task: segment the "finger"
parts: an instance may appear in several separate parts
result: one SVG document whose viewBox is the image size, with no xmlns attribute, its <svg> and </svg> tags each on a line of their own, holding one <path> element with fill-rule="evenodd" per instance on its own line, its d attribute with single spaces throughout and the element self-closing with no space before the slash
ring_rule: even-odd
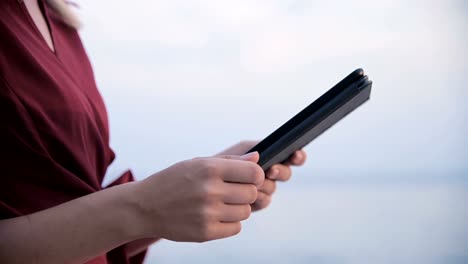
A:
<svg viewBox="0 0 468 264">
<path fill-rule="evenodd" d="M 209 240 L 226 238 L 229 237 L 239 234 L 241 232 L 242 226 L 240 222 L 220 222 L 218 223 L 213 225 L 212 233 L 213 237 Z"/>
<path fill-rule="evenodd" d="M 256 163 L 259 161 L 260 157 L 258 152 L 252 152 L 241 156 L 239 155 L 219 155 L 214 157 L 219 158 L 233 160 L 237 160 L 250 161 Z"/>
<path fill-rule="evenodd" d="M 223 196 L 223 202 L 227 204 L 234 204 L 241 205 L 250 204 L 254 202 L 257 198 L 257 194 L 258 192 L 257 187 L 251 184 L 229 183 L 224 183 L 223 188 L 224 189 Z"/>
<path fill-rule="evenodd" d="M 269 169 L 272 170 L 276 170 L 279 172 L 276 174 L 267 175 L 271 180 L 283 181 L 287 181 L 291 178 L 292 172 L 290 166 L 285 165 L 281 164 L 275 164 Z"/>
<path fill-rule="evenodd" d="M 301 150 L 295 152 L 292 162 L 294 163 L 292 164 L 298 166 L 302 165 L 306 162 L 307 158 L 307 153 L 305 151 Z"/>
<path fill-rule="evenodd" d="M 272 167 L 265 173 L 265 177 L 269 179 L 276 179 L 278 176 L 280 172 L 277 167 Z"/>
<path fill-rule="evenodd" d="M 261 192 L 259 192 L 257 200 L 251 205 L 253 211 L 255 211 L 263 209 L 267 207 L 271 202 L 271 196 Z"/>
<path fill-rule="evenodd" d="M 275 192 L 276 188 L 276 182 L 272 180 L 266 179 L 263 184 L 258 190 L 260 192 L 264 193 L 268 195 L 272 195 Z"/>
<path fill-rule="evenodd" d="M 239 141 L 238 145 L 243 147 L 246 148 L 251 148 L 258 144 L 261 141 L 257 140 L 244 140 L 240 142 Z"/>
<path fill-rule="evenodd" d="M 305 163 L 307 156 L 306 152 L 302 150 L 299 150 L 295 152 L 290 157 L 284 164 L 287 165 L 301 166 L 302 165 Z"/>
<path fill-rule="evenodd" d="M 220 222 L 236 222 L 245 220 L 249 218 L 251 213 L 251 209 L 250 204 L 245 204 L 247 205 L 224 205 L 221 210 L 220 214 L 221 214 L 219 218 Z"/>
<path fill-rule="evenodd" d="M 223 181 L 233 183 L 242 183 L 253 184 L 257 186 L 262 186 L 265 176 L 264 172 L 260 166 L 252 162 L 247 162 L 240 160 L 223 160 L 223 164 L 220 166 L 221 172 L 221 176 Z"/>
</svg>

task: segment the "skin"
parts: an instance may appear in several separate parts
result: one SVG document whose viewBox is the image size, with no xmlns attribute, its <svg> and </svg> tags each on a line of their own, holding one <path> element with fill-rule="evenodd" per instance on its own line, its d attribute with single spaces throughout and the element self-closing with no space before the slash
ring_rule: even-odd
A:
<svg viewBox="0 0 468 264">
<path fill-rule="evenodd" d="M 264 209 L 271 203 L 272 197 L 276 189 L 277 182 L 286 182 L 292 177 L 291 166 L 300 166 L 304 164 L 306 160 L 306 152 L 299 150 L 294 153 L 288 161 L 283 164 L 276 164 L 264 174 L 266 177 L 263 183 L 258 189 L 257 198 L 255 202 L 251 204 L 252 212 L 258 211 Z M 241 155 L 249 150 L 260 141 L 242 141 L 217 154 L 217 156 Z M 133 256 L 144 251 L 149 246 L 159 240 L 154 238 L 148 238 L 132 242 L 126 245 L 128 256 Z"/>
<path fill-rule="evenodd" d="M 189 242 L 202 242 L 229 237 L 238 234 L 241 230 L 241 222 L 249 217 L 252 211 L 260 210 L 267 207 L 275 190 L 277 181 L 287 181 L 291 176 L 291 165 L 302 165 L 307 157 L 304 151 L 297 151 L 286 164 L 276 164 L 266 173 L 255 163 L 259 160 L 258 152 L 240 156 L 257 143 L 253 141 L 244 141 L 229 148 L 213 157 L 197 158 L 180 162 L 139 182 L 130 183 L 103 190 L 33 214 L 0 221 L 0 263 L 82 263 L 92 259 L 118 246 L 125 244 L 127 252 L 130 256 L 140 253 L 159 238 Z M 25 0 L 26 6 L 49 48 L 54 51 L 53 42 L 45 20 L 35 0 Z"/>
<path fill-rule="evenodd" d="M 257 211 L 265 208 L 271 203 L 272 196 L 276 189 L 276 185 L 277 181 L 284 182 L 288 181 L 292 175 L 291 166 L 300 166 L 304 164 L 306 160 L 306 151 L 300 150 L 295 152 L 285 164 L 276 164 L 271 167 L 266 173 L 266 178 L 262 186 L 258 189 L 259 193 L 258 194 L 257 199 L 252 205 L 252 210 Z M 249 150 L 256 145 L 260 141 L 243 141 L 217 154 L 220 155 L 241 155 Z"/>
<path fill-rule="evenodd" d="M 254 153 L 246 156 L 232 156 L 197 158 L 180 162 L 139 182 L 125 184 L 84 196 L 52 208 L 28 215 L 0 221 L 0 263 L 83 263 L 120 245 L 147 237 L 159 237 L 175 241 L 201 242 L 228 237 L 239 233 L 241 229 L 240 221 L 247 219 L 251 213 L 250 204 L 256 200 L 257 188 L 264 182 L 264 173 L 256 163 L 259 154 Z"/>
<path fill-rule="evenodd" d="M 37 0 L 23 0 L 29 13 L 37 28 L 40 32 L 49 48 L 53 51 L 55 51 L 55 49 L 52 38 L 51 34 L 46 21 L 39 7 L 38 2 Z"/>
<path fill-rule="evenodd" d="M 159 237 L 175 241 L 202 242 L 229 237 L 238 234 L 241 230 L 241 221 L 248 219 L 252 209 L 251 204 L 255 204 L 265 182 L 265 174 L 258 164 L 259 154 L 255 152 L 242 156 L 226 155 L 188 160 L 180 162 L 139 182 L 125 184 L 94 193 L 33 214 L 0 221 L 0 263 L 83 263 L 122 244 L 150 237 Z M 262 201 L 261 205 L 268 205 Z"/>
</svg>

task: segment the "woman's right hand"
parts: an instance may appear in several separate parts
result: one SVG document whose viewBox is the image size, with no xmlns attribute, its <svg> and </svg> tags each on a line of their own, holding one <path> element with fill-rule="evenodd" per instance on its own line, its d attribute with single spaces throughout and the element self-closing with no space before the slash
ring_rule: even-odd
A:
<svg viewBox="0 0 468 264">
<path fill-rule="evenodd" d="M 196 242 L 201 242 L 228 237 L 238 234 L 241 229 L 240 221 L 248 219 L 252 211 L 250 205 L 257 199 L 257 188 L 262 185 L 265 177 L 262 168 L 257 165 L 259 154 L 255 152 L 240 156 L 221 156 L 206 158 L 197 158 L 178 163 L 140 182 L 136 183 L 138 192 L 140 208 L 142 213 L 142 231 L 145 235 L 149 235 L 175 241 Z"/>
<path fill-rule="evenodd" d="M 264 172 L 257 164 L 259 157 L 258 153 L 241 156 L 220 156 L 208 158 L 198 158 L 178 163 L 142 181 L 119 185 L 89 194 L 47 209 L 22 216 L 0 220 L 0 263 L 85 263 L 123 244 L 144 238 L 158 237 L 176 241 L 201 242 L 233 236 L 241 231 L 240 221 L 247 219 L 250 215 L 251 209 L 250 204 L 257 199 L 257 187 L 264 183 Z M 138 248 L 129 248 L 130 255 L 142 249 Z"/>
</svg>

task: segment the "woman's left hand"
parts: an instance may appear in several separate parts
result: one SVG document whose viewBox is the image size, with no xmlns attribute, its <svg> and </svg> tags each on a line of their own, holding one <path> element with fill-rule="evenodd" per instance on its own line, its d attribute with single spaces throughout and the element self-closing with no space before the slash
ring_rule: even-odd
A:
<svg viewBox="0 0 468 264">
<path fill-rule="evenodd" d="M 282 164 L 276 164 L 271 167 L 265 174 L 266 178 L 262 186 L 258 190 L 258 194 L 257 199 L 251 206 L 253 211 L 257 211 L 265 208 L 271 203 L 272 196 L 276 189 L 276 181 L 286 182 L 292 177 L 291 166 L 299 166 L 303 165 L 306 159 L 306 154 L 303 150 L 299 150 L 294 153 L 286 163 Z M 220 155 L 243 155 L 247 151 L 256 145 L 259 141 L 243 141 L 217 154 Z"/>
</svg>

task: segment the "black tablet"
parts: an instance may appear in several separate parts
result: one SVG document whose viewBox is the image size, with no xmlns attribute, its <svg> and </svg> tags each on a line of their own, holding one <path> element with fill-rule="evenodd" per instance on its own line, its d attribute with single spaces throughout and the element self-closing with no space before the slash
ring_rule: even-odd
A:
<svg viewBox="0 0 468 264">
<path fill-rule="evenodd" d="M 357 69 L 337 84 L 295 116 L 251 149 L 246 153 L 257 151 L 260 155 L 259 164 L 265 171 L 270 168 L 273 164 L 285 162 L 295 151 L 301 149 L 333 125 L 364 103 L 370 98 L 372 83 L 364 73 L 363 69 Z"/>
</svg>

